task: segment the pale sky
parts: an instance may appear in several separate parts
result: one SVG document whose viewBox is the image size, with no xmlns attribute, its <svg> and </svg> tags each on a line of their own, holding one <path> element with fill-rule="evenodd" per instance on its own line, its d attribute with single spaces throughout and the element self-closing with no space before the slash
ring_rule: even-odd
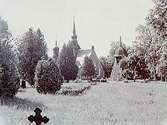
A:
<svg viewBox="0 0 167 125">
<path fill-rule="evenodd" d="M 65 41 L 66 44 L 70 40 L 72 33 L 72 29 L 73 19 L 75 19 L 76 25 L 76 30 L 78 37 L 78 42 L 82 49 L 92 48 L 91 47 L 93 44 L 98 55 L 99 56 L 106 56 L 108 55 L 111 42 L 119 40 L 119 36 L 121 35 L 124 42 L 129 45 L 135 38 L 135 28 L 140 24 L 144 24 L 144 18 L 148 15 L 149 11 L 153 6 L 152 0 L 0 0 L 0 16 L 8 22 L 9 28 L 13 35 L 17 37 L 27 31 L 29 27 L 33 26 L 35 29 L 40 28 L 44 34 L 47 42 L 50 56 L 52 55 L 52 49 L 55 45 L 55 41 L 58 41 L 58 45 L 61 47 Z"/>
</svg>

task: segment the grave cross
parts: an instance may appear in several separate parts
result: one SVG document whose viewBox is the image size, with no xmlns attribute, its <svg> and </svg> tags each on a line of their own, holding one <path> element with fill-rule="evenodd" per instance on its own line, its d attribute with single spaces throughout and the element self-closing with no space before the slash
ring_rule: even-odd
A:
<svg viewBox="0 0 167 125">
<path fill-rule="evenodd" d="M 45 123 L 46 124 L 49 120 L 50 119 L 45 116 L 43 118 L 41 114 L 42 110 L 38 108 L 37 108 L 33 111 L 35 112 L 35 116 L 31 115 L 28 117 L 28 119 L 31 123 L 34 122 L 37 124 L 35 125 L 41 125 L 41 123 Z"/>
</svg>

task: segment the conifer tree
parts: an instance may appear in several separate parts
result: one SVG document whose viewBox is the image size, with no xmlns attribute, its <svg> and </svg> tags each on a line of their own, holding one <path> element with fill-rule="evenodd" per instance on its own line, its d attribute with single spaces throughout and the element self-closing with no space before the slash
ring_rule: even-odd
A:
<svg viewBox="0 0 167 125">
<path fill-rule="evenodd" d="M 73 50 L 70 45 L 68 45 L 64 44 L 62 49 L 60 53 L 59 60 L 58 62 L 61 73 L 66 81 L 69 82 L 69 80 L 75 80 L 77 76 L 78 72 L 78 67 L 75 62 L 75 57 L 73 53 Z"/>
<path fill-rule="evenodd" d="M 96 70 L 95 72 L 95 67 L 93 63 L 92 59 L 90 59 L 90 58 L 86 56 L 84 59 L 84 62 L 81 73 L 82 75 L 83 76 L 90 80 L 93 80 L 91 79 L 95 76 Z"/>
<path fill-rule="evenodd" d="M 0 18 L 0 97 L 12 97 L 16 94 L 19 87 L 19 78 L 18 71 L 16 65 L 16 53 L 14 52 L 14 48 L 12 44 L 12 35 L 8 30 L 8 26 L 7 22 Z"/>
<path fill-rule="evenodd" d="M 18 46 L 19 56 L 19 71 L 23 80 L 26 80 L 29 84 L 33 86 L 34 84 L 35 69 L 38 62 L 40 60 L 43 58 L 47 59 L 47 51 L 46 42 L 44 38 L 44 35 L 42 34 L 40 29 L 39 28 L 36 32 L 31 28 L 29 28 L 29 31 L 25 33 L 20 42 Z"/>
</svg>

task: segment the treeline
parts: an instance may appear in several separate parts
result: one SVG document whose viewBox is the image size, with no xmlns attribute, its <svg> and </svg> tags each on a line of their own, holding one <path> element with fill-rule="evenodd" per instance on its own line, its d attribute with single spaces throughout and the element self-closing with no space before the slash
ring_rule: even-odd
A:
<svg viewBox="0 0 167 125">
<path fill-rule="evenodd" d="M 39 93 L 56 93 L 56 91 L 60 90 L 62 84 L 65 79 L 68 83 L 69 80 L 75 80 L 77 76 L 78 71 L 78 67 L 75 63 L 76 59 L 74 56 L 73 49 L 70 42 L 66 45 L 65 43 L 60 53 L 58 46 L 55 46 L 53 50 L 53 57 L 48 57 L 47 50 L 47 43 L 45 39 L 44 35 L 40 29 L 34 30 L 33 28 L 29 28 L 28 31 L 23 34 L 21 38 L 14 39 L 12 35 L 9 31 L 7 22 L 0 18 L 0 97 L 11 97 L 16 94 L 20 86 L 20 79 L 21 81 L 21 85 L 24 89 L 27 82 L 33 87 L 36 88 Z"/>
<path fill-rule="evenodd" d="M 59 89 L 60 91 L 61 86 L 64 81 L 68 82 L 77 78 L 79 68 L 76 63 L 76 53 L 73 52 L 75 48 L 72 41 L 69 41 L 66 45 L 65 42 L 60 52 L 56 41 L 56 45 L 53 49 L 53 57 L 49 57 L 47 53 L 47 43 L 45 39 L 44 35 L 40 29 L 34 30 L 33 28 L 29 28 L 20 38 L 14 39 L 12 35 L 9 31 L 7 22 L 0 18 L 0 97 L 13 97 L 17 92 L 20 86 L 25 89 L 26 83 L 30 84 L 34 88 L 36 88 L 39 93 L 44 93 L 44 94 L 48 93 L 55 94 Z M 88 68 L 83 68 L 82 73 L 83 76 L 91 78 L 95 76 L 95 68 L 91 59 L 89 64 L 86 61 L 88 57 L 87 56 L 84 67 L 90 67 Z"/>
<path fill-rule="evenodd" d="M 121 61 L 120 64 L 121 72 L 123 77 L 129 79 L 137 79 L 135 78 L 145 79 L 158 80 L 167 81 L 167 1 L 165 0 L 153 0 L 154 4 L 154 5 L 153 9 L 151 9 L 148 15 L 145 19 L 145 25 L 139 25 L 136 29 L 137 34 L 136 39 L 133 43 L 133 46 L 129 47 L 126 47 L 126 45 L 123 45 L 124 53 L 124 57 Z M 114 55 L 116 50 L 119 46 L 119 42 L 116 42 L 111 44 L 111 46 L 110 53 L 108 57 L 103 57 L 102 56 L 101 61 L 105 70 L 106 77 L 110 77 L 110 73 L 111 73 L 114 62 Z"/>
<path fill-rule="evenodd" d="M 13 97 L 17 92 L 20 85 L 20 79 L 22 79 L 22 83 L 29 83 L 31 86 L 36 88 L 39 93 L 56 93 L 56 91 L 60 90 L 63 81 L 75 80 L 77 76 L 79 70 L 76 64 L 76 55 L 73 50 L 73 46 L 70 40 L 66 45 L 65 43 L 59 53 L 59 49 L 56 45 L 53 50 L 53 58 L 48 57 L 47 50 L 47 43 L 45 39 L 44 35 L 40 29 L 34 30 L 33 28 L 29 28 L 22 36 L 21 38 L 14 39 L 12 35 L 9 31 L 7 22 L 0 18 L 0 97 Z M 121 74 L 123 78 L 130 79 L 150 79 L 167 81 L 167 8 L 167 1 L 163 0 L 154 0 L 154 4 L 155 4 L 153 8 L 145 19 L 146 23 L 143 25 L 138 26 L 136 30 L 138 34 L 134 43 L 132 47 L 128 47 L 124 44 L 122 44 L 122 50 L 124 57 L 120 62 Z M 105 72 L 105 77 L 109 78 L 111 74 L 113 68 L 114 60 L 114 55 L 117 49 L 119 49 L 119 43 L 116 42 L 111 45 L 110 55 L 107 57 L 103 57 L 100 59 Z M 86 57 L 84 61 L 83 69 L 81 72 L 81 74 L 92 79 L 95 73 L 95 68 L 92 63 L 90 59 Z"/>
</svg>

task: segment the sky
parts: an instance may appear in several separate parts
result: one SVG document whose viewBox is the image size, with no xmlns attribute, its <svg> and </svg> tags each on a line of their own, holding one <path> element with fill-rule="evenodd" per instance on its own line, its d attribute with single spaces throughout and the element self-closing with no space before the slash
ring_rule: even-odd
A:
<svg viewBox="0 0 167 125">
<path fill-rule="evenodd" d="M 76 23 L 76 30 L 78 37 L 78 42 L 82 49 L 89 49 L 93 45 L 95 46 L 95 50 L 98 56 L 108 56 L 111 42 L 118 41 L 120 36 L 122 36 L 122 40 L 125 44 L 130 45 L 135 39 L 136 34 L 135 29 L 140 24 L 144 24 L 144 18 L 148 15 L 149 11 L 153 6 L 152 0 L 0 0 L 0 16 L 8 22 L 9 29 L 12 33 L 14 37 L 20 37 L 27 31 L 29 27 L 34 27 L 34 29 L 40 28 L 44 34 L 48 45 L 48 51 L 50 57 L 52 54 L 52 50 L 55 45 L 55 41 L 58 41 L 58 46 L 62 47 L 63 43 L 67 43 L 71 38 L 73 25 L 73 19 Z"/>
</svg>

